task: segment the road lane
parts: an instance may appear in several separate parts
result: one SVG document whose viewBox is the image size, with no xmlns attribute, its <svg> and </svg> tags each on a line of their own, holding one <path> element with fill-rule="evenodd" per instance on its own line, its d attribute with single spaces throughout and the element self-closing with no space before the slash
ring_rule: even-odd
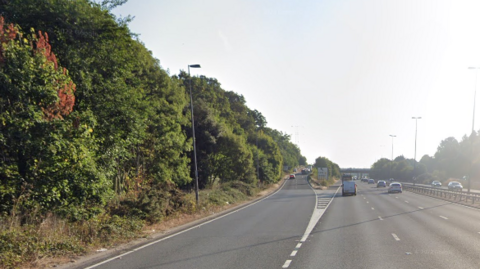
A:
<svg viewBox="0 0 480 269">
<path fill-rule="evenodd" d="M 357 197 L 339 197 L 335 198 L 327 211 L 315 228 L 311 236 L 298 253 L 289 268 L 454 268 L 479 268 L 480 260 L 480 238 L 478 221 L 480 217 L 480 211 L 436 199 L 407 192 L 389 195 L 384 188 L 377 188 L 367 184 L 358 182 L 359 188 Z"/>
<path fill-rule="evenodd" d="M 290 255 L 301 238 L 310 220 L 316 201 L 315 194 L 306 181 L 304 176 L 298 174 L 296 180 L 288 180 L 280 191 L 272 196 L 258 203 L 222 218 L 129 254 L 93 268 L 208 268 L 281 268 Z"/>
<path fill-rule="evenodd" d="M 461 227 L 463 222 L 470 220 L 464 217 L 454 220 L 445 217 L 449 211 L 444 208 L 452 205 L 439 200 L 435 200 L 436 204 L 421 210 L 417 206 L 413 205 L 413 201 L 409 204 L 402 203 L 395 199 L 382 199 L 381 195 L 371 196 L 372 203 L 379 203 L 379 211 L 384 214 L 388 224 L 392 229 L 396 230 L 398 235 L 401 236 L 403 243 L 411 255 L 408 259 L 413 260 L 420 264 L 424 264 L 427 268 L 478 268 L 478 263 L 480 259 L 478 252 L 478 241 L 476 237 L 472 237 L 476 231 L 470 227 Z M 418 195 L 407 192 L 400 195 L 405 199 L 412 200 Z M 395 215 L 389 215 L 390 209 L 394 207 L 403 211 L 403 213 Z M 431 198 L 423 196 L 418 198 L 422 204 L 428 203 Z M 453 208 L 454 211 L 461 208 Z"/>
</svg>

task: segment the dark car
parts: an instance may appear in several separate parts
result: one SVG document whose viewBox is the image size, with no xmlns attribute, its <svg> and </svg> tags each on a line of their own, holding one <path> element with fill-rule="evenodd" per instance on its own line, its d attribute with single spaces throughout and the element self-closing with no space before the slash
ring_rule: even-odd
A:
<svg viewBox="0 0 480 269">
<path fill-rule="evenodd" d="M 377 188 L 380 187 L 386 187 L 387 185 L 385 181 L 383 180 L 381 180 L 377 182 Z"/>
<path fill-rule="evenodd" d="M 368 179 L 368 184 L 375 184 L 375 180 L 373 179 Z"/>
<path fill-rule="evenodd" d="M 461 183 L 456 181 L 454 181 L 450 182 L 447 186 L 449 191 L 450 190 L 457 191 L 462 191 L 463 189 L 463 187 Z"/>
</svg>

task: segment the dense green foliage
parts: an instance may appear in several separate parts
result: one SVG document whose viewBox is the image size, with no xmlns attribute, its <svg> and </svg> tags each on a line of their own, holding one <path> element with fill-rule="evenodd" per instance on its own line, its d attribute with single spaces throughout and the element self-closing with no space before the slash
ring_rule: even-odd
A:
<svg viewBox="0 0 480 269">
<path fill-rule="evenodd" d="M 182 71 L 176 76 L 171 76 L 127 27 L 130 17 L 118 19 L 109 11 L 127 0 L 2 0 L 0 4 L 0 225 L 0 267 L 16 267 L 25 261 L 37 261 L 39 256 L 69 254 L 83 252 L 89 245 L 106 244 L 116 239 L 122 240 L 136 236 L 145 224 L 157 222 L 180 213 L 190 213 L 244 200 L 256 193 L 259 186 L 276 182 L 282 178 L 284 166 L 289 170 L 306 162 L 298 147 L 290 142 L 290 136 L 268 127 L 266 119 L 259 111 L 248 108 L 244 96 L 222 89 L 216 78 L 192 77 Z M 187 88 L 192 85 L 200 193 L 200 204 L 196 205 L 192 191 L 194 174 L 190 98 Z M 54 219 L 55 225 L 45 225 Z"/>
<path fill-rule="evenodd" d="M 429 183 L 433 180 L 445 181 L 451 178 L 459 179 L 471 177 L 472 182 L 478 182 L 480 175 L 480 136 L 474 132 L 470 137 L 464 136 L 461 142 L 452 137 L 447 138 L 440 143 L 434 156 L 424 155 L 418 163 L 411 159 L 406 159 L 402 156 L 397 157 L 393 161 L 383 158 L 374 163 L 371 168 L 370 177 L 381 179 L 394 178 L 400 180 L 411 181 L 415 177 L 417 183 Z"/>
<path fill-rule="evenodd" d="M 315 161 L 314 168 L 327 168 L 328 170 L 329 178 L 331 177 L 340 178 L 340 168 L 338 164 L 332 162 L 332 161 L 325 157 L 318 157 Z"/>
<path fill-rule="evenodd" d="M 180 199 L 181 191 L 192 192 L 194 173 L 192 136 L 188 87 L 192 85 L 200 189 L 211 188 L 216 184 L 231 184 L 231 188 L 242 185 L 230 183 L 239 182 L 254 187 L 261 183 L 273 183 L 281 179 L 283 167 L 292 168 L 306 161 L 297 146 L 291 144 L 289 136 L 266 126 L 267 121 L 259 111 L 248 108 L 244 96 L 222 89 L 217 79 L 204 77 L 191 77 L 183 71 L 177 76 L 170 76 L 153 56 L 128 28 L 129 18 L 118 19 L 109 11 L 126 0 L 109 0 L 98 3 L 86 0 L 7 0 L 1 2 L 0 15 L 6 20 L 1 26 L 2 49 L 0 56 L 0 175 L 0 211 L 9 214 L 34 209 L 41 215 L 52 211 L 74 220 L 88 219 L 106 211 L 123 216 L 133 216 L 152 221 L 156 221 L 187 204 Z"/>
</svg>

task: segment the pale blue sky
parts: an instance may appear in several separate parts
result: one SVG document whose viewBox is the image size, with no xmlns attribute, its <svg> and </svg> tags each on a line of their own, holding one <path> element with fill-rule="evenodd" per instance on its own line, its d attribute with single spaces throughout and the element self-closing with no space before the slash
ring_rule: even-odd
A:
<svg viewBox="0 0 480 269">
<path fill-rule="evenodd" d="M 296 141 L 294 126 L 299 126 L 298 146 L 311 164 L 319 156 L 326 156 L 343 167 L 368 167 L 380 157 L 391 157 L 391 134 L 397 135 L 394 141 L 394 156 L 414 157 L 415 122 L 411 116 L 421 116 L 418 127 L 417 161 L 425 154 L 433 155 L 441 140 L 453 135 L 457 140 L 471 131 L 475 77 L 475 71 L 466 69 L 470 66 L 480 66 L 480 0 L 331 0 L 327 1 L 231 0 L 129 0 L 127 4 L 113 10 L 113 14 L 135 16 L 130 28 L 169 72 L 172 76 L 190 64 L 202 64 L 202 69 L 192 69 L 192 75 L 203 75 L 218 79 L 224 89 L 244 95 L 250 108 L 259 110 L 267 119 L 268 126 L 292 135 L 292 142 Z M 480 113 L 477 113 L 475 129 L 480 130 Z"/>
</svg>

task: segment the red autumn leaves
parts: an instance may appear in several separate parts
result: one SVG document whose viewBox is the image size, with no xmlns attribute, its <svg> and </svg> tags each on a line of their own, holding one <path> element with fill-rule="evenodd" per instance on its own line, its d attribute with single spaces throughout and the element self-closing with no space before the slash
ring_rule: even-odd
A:
<svg viewBox="0 0 480 269">
<path fill-rule="evenodd" d="M 75 84 L 67 77 L 67 70 L 63 67 L 63 79 L 53 82 L 58 94 L 59 100 L 57 103 L 51 104 L 41 108 L 44 114 L 44 118 L 49 121 L 55 119 L 61 119 L 72 112 L 75 101 L 74 91 L 75 93 Z M 56 57 L 51 48 L 48 38 L 48 34 L 38 31 L 38 36 L 33 36 L 34 44 L 31 44 L 33 55 L 43 55 L 46 60 L 46 64 L 41 68 L 47 68 L 47 66 L 53 64 L 54 70 L 58 71 L 58 66 Z M 4 44 L 21 37 L 18 28 L 12 24 L 6 25 L 3 17 L 0 15 L 0 65 L 5 62 L 4 48 Z"/>
</svg>

